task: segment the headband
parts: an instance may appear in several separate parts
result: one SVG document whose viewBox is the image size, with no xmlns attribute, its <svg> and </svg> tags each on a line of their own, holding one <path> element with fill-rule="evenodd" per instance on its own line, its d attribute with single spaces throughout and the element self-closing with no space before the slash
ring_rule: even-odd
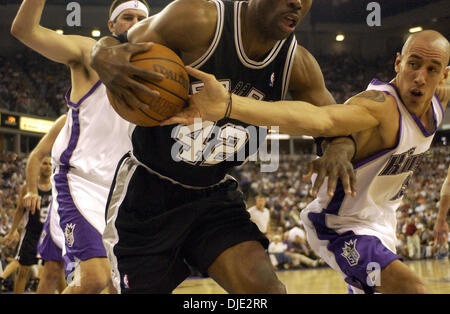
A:
<svg viewBox="0 0 450 314">
<path fill-rule="evenodd" d="M 147 17 L 148 17 L 149 13 L 149 11 L 147 7 L 141 2 L 136 0 L 132 1 L 130 1 L 123 3 L 117 7 L 116 8 L 112 13 L 110 19 L 112 21 L 113 21 L 125 10 L 129 9 L 133 9 L 140 10 L 145 12 Z"/>
</svg>

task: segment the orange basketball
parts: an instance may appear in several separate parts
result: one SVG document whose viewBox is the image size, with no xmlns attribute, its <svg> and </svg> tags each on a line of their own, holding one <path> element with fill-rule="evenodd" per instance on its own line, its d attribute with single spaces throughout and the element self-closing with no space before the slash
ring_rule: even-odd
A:
<svg viewBox="0 0 450 314">
<path fill-rule="evenodd" d="M 149 88 L 159 91 L 160 97 L 147 97 L 139 93 L 134 94 L 138 99 L 148 105 L 150 108 L 140 109 L 128 103 L 128 108 L 117 104 L 113 95 L 107 89 L 107 96 L 112 106 L 119 115 L 126 120 L 140 126 L 155 126 L 164 120 L 169 118 L 182 110 L 186 103 L 188 98 L 189 84 L 189 78 L 182 61 L 174 51 L 162 45 L 154 44 L 149 51 L 135 55 L 131 59 L 131 63 L 135 66 L 163 74 L 166 77 L 161 81 L 153 81 L 155 82 L 141 81 Z"/>
</svg>

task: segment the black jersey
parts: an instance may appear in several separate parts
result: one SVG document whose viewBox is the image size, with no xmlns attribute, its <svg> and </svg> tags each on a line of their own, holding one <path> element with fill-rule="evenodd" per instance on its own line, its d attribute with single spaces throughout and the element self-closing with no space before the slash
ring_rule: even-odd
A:
<svg viewBox="0 0 450 314">
<path fill-rule="evenodd" d="M 256 153 L 260 144 L 266 140 L 267 129 L 253 126 L 233 119 L 223 119 L 216 122 L 204 121 L 188 126 L 183 125 L 158 127 L 144 127 L 136 126 L 132 131 L 133 154 L 138 161 L 160 175 L 183 185 L 197 187 L 204 187 L 216 184 L 223 179 L 230 168 L 242 164 L 251 155 Z M 287 92 L 292 63 L 297 43 L 294 34 L 278 42 L 262 61 L 250 60 L 243 51 L 240 17 L 243 2 L 234 2 L 214 0 L 218 11 L 218 18 L 215 36 L 209 48 L 200 59 L 190 65 L 213 75 L 230 91 L 238 95 L 256 98 L 262 100 L 275 101 L 284 99 Z M 202 83 L 190 77 L 190 94 L 198 92 L 202 87 Z"/>
<path fill-rule="evenodd" d="M 41 198 L 41 205 L 40 210 L 36 210 L 34 214 L 27 210 L 28 215 L 25 230 L 26 228 L 26 232 L 36 233 L 40 235 L 41 231 L 42 233 L 43 225 L 47 217 L 52 198 L 52 193 L 51 189 L 47 191 L 44 191 L 38 188 L 38 193 Z"/>
</svg>

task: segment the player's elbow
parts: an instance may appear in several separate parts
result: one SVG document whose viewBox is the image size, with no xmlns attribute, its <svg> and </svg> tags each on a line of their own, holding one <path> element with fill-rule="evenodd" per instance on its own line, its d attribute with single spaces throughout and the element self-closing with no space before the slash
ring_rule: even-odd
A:
<svg viewBox="0 0 450 314">
<path fill-rule="evenodd" d="M 10 31 L 11 35 L 18 39 L 21 39 L 25 37 L 27 33 L 29 33 L 23 25 L 21 25 L 21 23 L 15 20 L 12 24 L 11 27 Z"/>
</svg>

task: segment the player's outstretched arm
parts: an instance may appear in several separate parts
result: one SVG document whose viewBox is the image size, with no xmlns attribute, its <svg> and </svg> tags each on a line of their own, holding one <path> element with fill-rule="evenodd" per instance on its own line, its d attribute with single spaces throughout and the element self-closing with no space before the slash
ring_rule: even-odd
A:
<svg viewBox="0 0 450 314">
<path fill-rule="evenodd" d="M 201 91 L 190 98 L 190 106 L 179 114 L 165 121 L 163 125 L 176 123 L 191 124 L 196 117 L 212 121 L 216 121 L 225 117 L 226 113 L 231 118 L 255 125 L 264 126 L 279 126 L 280 131 L 288 134 L 330 137 L 347 135 L 378 126 L 380 122 L 378 116 L 383 114 L 384 104 L 389 101 L 384 95 L 374 91 L 366 91 L 351 98 L 345 105 L 341 104 L 319 107 L 303 101 L 286 101 L 268 102 L 231 94 L 216 80 L 214 76 L 192 68 L 186 67 L 189 74 L 203 81 L 205 86 Z"/>
<path fill-rule="evenodd" d="M 447 218 L 450 206 L 450 166 L 448 170 L 447 176 L 442 186 L 440 196 L 439 209 L 434 228 L 434 234 L 435 240 L 439 243 L 446 240 L 446 235 L 447 237 L 449 231 L 449 227 L 447 222 Z"/>
<path fill-rule="evenodd" d="M 29 209 L 33 215 L 35 210 L 40 208 L 40 198 L 38 194 L 38 189 L 37 184 L 41 163 L 44 158 L 50 154 L 54 143 L 59 133 L 65 124 L 67 117 L 66 115 L 61 115 L 55 122 L 47 134 L 43 136 L 36 147 L 31 152 L 27 161 L 25 174 L 27 183 L 25 193 L 23 197 L 23 204 L 24 208 Z"/>
<path fill-rule="evenodd" d="M 88 37 L 69 35 L 61 35 L 50 29 L 44 27 L 40 25 L 40 21 L 45 4 L 45 0 L 24 0 L 21 5 L 11 27 L 11 34 L 27 46 L 51 60 L 68 65 L 80 63 L 85 64 L 89 63 L 90 51 L 96 41 Z"/>
</svg>

